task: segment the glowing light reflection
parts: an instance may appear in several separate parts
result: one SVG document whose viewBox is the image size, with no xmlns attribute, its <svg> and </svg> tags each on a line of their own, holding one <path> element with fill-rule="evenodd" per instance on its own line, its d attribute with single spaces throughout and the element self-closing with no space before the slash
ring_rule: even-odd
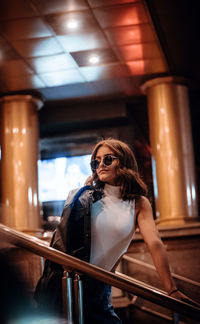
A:
<svg viewBox="0 0 200 324">
<path fill-rule="evenodd" d="M 188 204 L 190 207 L 192 203 L 191 198 L 191 190 L 189 186 L 187 186 L 187 198 Z"/>
<path fill-rule="evenodd" d="M 32 204 L 32 189 L 30 186 L 28 189 L 28 199 L 30 204 Z"/>
<path fill-rule="evenodd" d="M 13 128 L 13 133 L 18 133 L 19 132 L 19 128 Z"/>
<path fill-rule="evenodd" d="M 160 110 L 162 114 L 165 114 L 165 110 L 162 106 L 160 109 Z"/>
<path fill-rule="evenodd" d="M 196 198 L 196 192 L 195 187 L 196 186 L 192 185 L 192 198 L 194 202 Z"/>
<path fill-rule="evenodd" d="M 91 64 L 95 64 L 99 63 L 100 60 L 98 55 L 93 55 L 89 57 L 89 61 Z"/>
<path fill-rule="evenodd" d="M 160 216 L 160 212 L 158 211 L 156 211 L 156 217 L 158 218 Z"/>
<path fill-rule="evenodd" d="M 33 202 L 35 207 L 36 206 L 37 206 L 38 199 L 37 198 L 37 193 L 34 193 Z"/>
<path fill-rule="evenodd" d="M 77 29 L 78 27 L 78 21 L 74 20 L 71 20 L 67 22 L 67 25 L 68 29 L 73 30 Z"/>
</svg>

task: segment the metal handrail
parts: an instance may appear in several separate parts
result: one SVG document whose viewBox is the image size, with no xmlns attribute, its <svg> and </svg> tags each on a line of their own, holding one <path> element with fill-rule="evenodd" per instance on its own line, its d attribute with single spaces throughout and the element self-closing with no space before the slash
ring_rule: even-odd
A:
<svg viewBox="0 0 200 324">
<path fill-rule="evenodd" d="M 152 265 L 143 261 L 136 259 L 127 255 L 124 255 L 122 259 L 129 262 L 142 266 L 143 266 L 149 269 L 156 271 L 156 270 L 155 266 Z M 172 277 L 180 280 L 193 285 L 197 287 L 200 287 L 200 283 L 198 282 L 183 276 L 179 275 L 175 273 L 171 272 Z"/>
<path fill-rule="evenodd" d="M 0 235 L 8 242 L 30 251 L 34 253 L 61 265 L 66 269 L 87 275 L 95 279 L 111 285 L 143 298 L 162 306 L 195 319 L 200 319 L 200 308 L 197 307 L 171 297 L 159 290 L 147 284 L 142 283 L 137 280 L 121 274 L 115 274 L 94 265 L 88 263 L 47 246 L 43 241 L 37 238 L 12 229 L 0 223 Z"/>
</svg>

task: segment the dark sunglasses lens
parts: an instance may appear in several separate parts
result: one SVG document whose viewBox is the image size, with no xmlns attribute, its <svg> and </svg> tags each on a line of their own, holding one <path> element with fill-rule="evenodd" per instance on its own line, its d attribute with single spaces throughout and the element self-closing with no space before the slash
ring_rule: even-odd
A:
<svg viewBox="0 0 200 324">
<path fill-rule="evenodd" d="M 105 156 L 104 159 L 104 164 L 107 166 L 111 165 L 113 161 L 113 157 L 108 155 L 109 156 Z"/>
<path fill-rule="evenodd" d="M 99 166 L 99 161 L 97 160 L 92 160 L 90 164 L 91 164 L 91 166 L 92 170 L 96 170 Z"/>
</svg>

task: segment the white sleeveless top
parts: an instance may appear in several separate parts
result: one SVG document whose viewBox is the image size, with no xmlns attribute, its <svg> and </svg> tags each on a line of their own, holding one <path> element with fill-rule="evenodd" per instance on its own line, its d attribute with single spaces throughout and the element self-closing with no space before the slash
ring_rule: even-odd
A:
<svg viewBox="0 0 200 324">
<path fill-rule="evenodd" d="M 124 201 L 118 197 L 120 197 L 120 187 L 105 184 L 103 198 L 92 205 L 91 214 L 91 252 L 90 263 L 101 267 L 110 271 L 114 266 L 120 257 L 126 252 L 135 231 L 135 201 Z"/>
</svg>

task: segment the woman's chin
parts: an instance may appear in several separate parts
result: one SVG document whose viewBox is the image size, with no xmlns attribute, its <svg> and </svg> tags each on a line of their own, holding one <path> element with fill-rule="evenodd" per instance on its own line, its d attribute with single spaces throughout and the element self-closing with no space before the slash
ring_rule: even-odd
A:
<svg viewBox="0 0 200 324">
<path fill-rule="evenodd" d="M 99 180 L 102 182 L 107 182 L 107 180 L 109 180 L 106 176 L 102 175 L 99 177 Z"/>
<path fill-rule="evenodd" d="M 109 177 L 108 177 L 105 175 L 101 175 L 99 178 L 101 182 L 108 183 L 109 181 Z"/>
</svg>

